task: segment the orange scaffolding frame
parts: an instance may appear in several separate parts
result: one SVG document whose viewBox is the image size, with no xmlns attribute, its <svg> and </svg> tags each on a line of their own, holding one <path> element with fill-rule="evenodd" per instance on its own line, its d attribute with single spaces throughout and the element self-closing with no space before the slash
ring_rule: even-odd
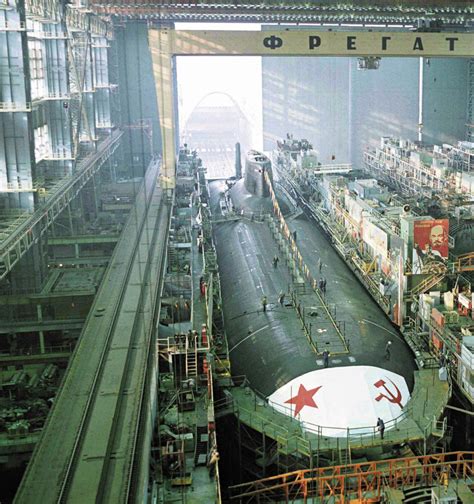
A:
<svg viewBox="0 0 474 504">
<path fill-rule="evenodd" d="M 429 486 L 439 483 L 445 485 L 450 478 L 467 480 L 474 477 L 474 452 L 462 451 L 383 460 L 339 466 L 294 471 L 230 487 L 231 500 L 248 499 L 255 497 L 258 501 L 267 499 L 289 503 L 299 499 L 307 502 L 308 497 L 318 497 L 322 500 L 332 496 L 335 502 L 343 504 L 355 499 L 362 503 L 369 502 L 378 502 L 387 488 L 400 489 L 406 487 L 411 487 L 421 484 Z"/>
</svg>

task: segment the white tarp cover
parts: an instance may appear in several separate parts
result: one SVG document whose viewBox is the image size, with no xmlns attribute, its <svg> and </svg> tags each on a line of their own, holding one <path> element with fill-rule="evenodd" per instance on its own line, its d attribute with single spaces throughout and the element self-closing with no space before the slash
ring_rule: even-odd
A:
<svg viewBox="0 0 474 504">
<path fill-rule="evenodd" d="M 351 436 L 372 433 L 379 417 L 384 421 L 387 431 L 395 424 L 390 421 L 402 415 L 402 409 L 408 402 L 410 395 L 405 379 L 401 376 L 385 369 L 369 366 L 350 366 L 316 370 L 302 375 L 290 381 L 268 397 L 269 403 L 279 411 L 298 419 L 303 423 L 303 428 L 309 431 L 317 431 L 317 426 L 322 427 L 322 434 L 328 436 L 345 436 L 349 427 Z"/>
</svg>

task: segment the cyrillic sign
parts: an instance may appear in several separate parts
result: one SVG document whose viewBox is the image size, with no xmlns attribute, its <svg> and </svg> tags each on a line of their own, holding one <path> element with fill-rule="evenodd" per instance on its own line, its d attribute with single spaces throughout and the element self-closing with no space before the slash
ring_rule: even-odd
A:
<svg viewBox="0 0 474 504">
<path fill-rule="evenodd" d="M 454 57 L 474 57 L 474 33 L 457 33 L 389 32 L 385 31 L 375 32 L 336 32 L 312 31 L 305 28 L 300 30 L 276 31 L 272 32 L 234 31 L 168 31 L 172 53 L 178 55 L 229 55 L 292 56 L 363 56 Z"/>
</svg>

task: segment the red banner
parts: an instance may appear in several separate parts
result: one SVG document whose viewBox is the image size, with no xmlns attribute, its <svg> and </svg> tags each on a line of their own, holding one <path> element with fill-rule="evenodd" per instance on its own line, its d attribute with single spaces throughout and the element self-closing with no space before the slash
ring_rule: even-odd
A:
<svg viewBox="0 0 474 504">
<path fill-rule="evenodd" d="M 433 273 L 436 269 L 436 263 L 440 266 L 440 262 L 444 262 L 448 258 L 449 250 L 448 242 L 449 224 L 449 219 L 433 219 L 431 220 L 420 220 L 414 222 L 414 248 L 413 261 L 414 273 Z"/>
<path fill-rule="evenodd" d="M 448 258 L 448 243 L 449 223 L 449 219 L 438 219 L 434 220 L 422 220 L 414 222 L 414 240 L 415 248 L 423 254 L 427 254 L 432 253 L 436 256 L 446 259 Z"/>
</svg>

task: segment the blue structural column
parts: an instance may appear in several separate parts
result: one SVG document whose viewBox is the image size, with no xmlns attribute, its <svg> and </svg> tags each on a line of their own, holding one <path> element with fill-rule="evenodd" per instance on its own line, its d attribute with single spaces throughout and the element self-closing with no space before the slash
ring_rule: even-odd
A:
<svg viewBox="0 0 474 504">
<path fill-rule="evenodd" d="M 0 197 L 1 205 L 14 216 L 15 211 L 33 211 L 34 200 L 32 190 L 35 167 L 33 151 L 33 136 L 31 106 L 30 73 L 29 67 L 25 12 L 23 0 L 16 2 L 10 1 L 10 9 L 0 11 Z"/>
</svg>

